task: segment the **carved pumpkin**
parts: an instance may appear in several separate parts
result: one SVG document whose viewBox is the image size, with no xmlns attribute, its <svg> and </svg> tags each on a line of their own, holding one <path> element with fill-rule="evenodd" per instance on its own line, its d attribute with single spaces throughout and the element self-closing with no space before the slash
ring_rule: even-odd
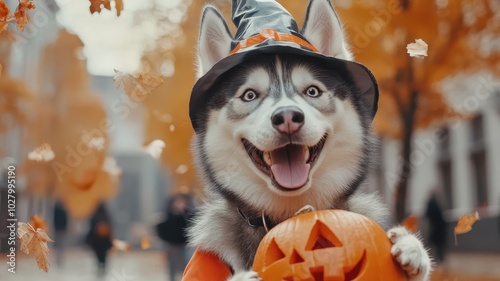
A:
<svg viewBox="0 0 500 281">
<path fill-rule="evenodd" d="M 265 281 L 281 280 L 286 281 L 297 281 L 301 280 L 314 281 L 339 281 L 356 280 L 383 281 L 406 280 L 405 274 L 390 254 L 391 244 L 384 230 L 375 222 L 359 214 L 340 210 L 324 210 L 299 215 L 283 222 L 270 230 L 261 242 L 255 257 L 253 268 L 261 277 Z"/>
</svg>

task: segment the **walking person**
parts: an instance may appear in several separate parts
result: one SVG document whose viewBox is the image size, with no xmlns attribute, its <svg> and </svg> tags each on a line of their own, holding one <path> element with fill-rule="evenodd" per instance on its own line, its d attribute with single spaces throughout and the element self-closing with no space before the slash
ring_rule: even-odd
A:
<svg viewBox="0 0 500 281">
<path fill-rule="evenodd" d="M 90 221 L 90 228 L 86 240 L 87 243 L 93 251 L 97 259 L 98 275 L 102 276 L 106 273 L 107 257 L 109 251 L 112 247 L 112 225 L 111 221 L 110 216 L 104 203 L 101 203 L 96 210 Z"/>
<path fill-rule="evenodd" d="M 446 222 L 443 216 L 443 211 L 438 199 L 437 193 L 435 190 L 431 195 L 427 203 L 426 212 L 426 216 L 429 222 L 429 240 L 430 246 L 434 248 L 436 256 L 436 263 L 441 264 L 445 261 L 446 239 Z"/>
<path fill-rule="evenodd" d="M 66 238 L 66 234 L 68 222 L 68 216 L 66 211 L 64 207 L 60 201 L 56 201 L 54 206 L 53 221 L 54 228 L 55 232 L 54 246 L 56 254 L 56 263 L 58 266 L 62 266 L 64 247 L 65 249 Z"/>
<path fill-rule="evenodd" d="M 167 206 L 167 217 L 165 221 L 157 225 L 157 232 L 159 237 L 166 242 L 166 251 L 169 271 L 170 281 L 174 281 L 181 280 L 183 272 L 191 256 L 191 252 L 187 246 L 187 236 L 186 229 L 188 226 L 192 213 L 190 206 L 190 197 L 187 195 L 175 195 L 171 197 Z"/>
</svg>

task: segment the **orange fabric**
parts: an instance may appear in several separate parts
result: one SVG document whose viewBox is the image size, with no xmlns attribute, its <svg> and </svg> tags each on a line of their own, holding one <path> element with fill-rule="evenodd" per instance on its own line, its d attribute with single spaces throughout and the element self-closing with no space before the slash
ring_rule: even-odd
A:
<svg viewBox="0 0 500 281">
<path fill-rule="evenodd" d="M 316 48 L 306 41 L 301 38 L 291 34 L 285 34 L 276 32 L 274 29 L 269 28 L 261 30 L 261 33 L 253 36 L 241 41 L 229 54 L 233 54 L 239 51 L 240 49 L 252 46 L 263 42 L 268 39 L 272 39 L 276 41 L 291 42 L 295 43 L 301 46 L 311 50 L 315 52 L 319 52 Z"/>
<path fill-rule="evenodd" d="M 197 249 L 188 264 L 184 272 L 182 281 L 225 281 L 231 276 L 231 272 L 229 268 L 219 257 L 212 253 L 202 251 Z"/>
</svg>

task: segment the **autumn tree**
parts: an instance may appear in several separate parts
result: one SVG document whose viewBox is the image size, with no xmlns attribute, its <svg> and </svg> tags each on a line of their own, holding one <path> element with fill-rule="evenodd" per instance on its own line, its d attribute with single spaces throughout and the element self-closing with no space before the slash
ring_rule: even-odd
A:
<svg viewBox="0 0 500 281">
<path fill-rule="evenodd" d="M 492 48 L 488 39 L 498 37 L 500 33 L 498 25 L 498 4 L 488 0 L 474 1 L 470 0 L 444 1 L 425 0 L 419 1 L 398 0 L 376 1 L 367 2 L 353 0 L 351 8 L 339 10 L 350 38 L 356 58 L 370 68 L 378 79 L 381 92 L 378 114 L 374 122 L 375 127 L 382 136 L 401 140 L 401 151 L 402 167 L 396 179 L 396 198 L 395 202 L 396 220 L 400 223 L 406 216 L 406 201 L 409 177 L 412 173 L 412 141 L 415 131 L 450 120 L 458 115 L 447 102 L 438 84 L 447 78 L 460 73 L 471 73 L 482 70 L 488 70 L 498 75 L 498 55 L 500 50 Z M 406 53 L 406 45 L 418 38 L 423 39 L 429 45 L 429 56 L 422 59 L 411 57 Z"/>
</svg>

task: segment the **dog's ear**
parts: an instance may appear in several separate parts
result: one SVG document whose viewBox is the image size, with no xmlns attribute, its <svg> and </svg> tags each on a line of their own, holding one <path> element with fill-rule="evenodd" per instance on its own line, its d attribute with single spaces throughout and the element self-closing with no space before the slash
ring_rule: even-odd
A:
<svg viewBox="0 0 500 281">
<path fill-rule="evenodd" d="M 301 32 L 304 37 L 315 47 L 322 53 L 326 55 L 348 60 L 352 60 L 353 56 L 348 49 L 348 45 L 345 39 L 342 26 L 338 17 L 330 1 L 331 0 L 311 0 L 308 7 L 303 28 Z"/>
<path fill-rule="evenodd" d="M 203 11 L 202 16 L 201 23 L 198 46 L 198 75 L 201 76 L 208 72 L 212 67 L 216 63 L 223 58 L 230 54 L 232 37 L 226 22 L 223 17 L 215 7 L 211 6 L 206 6 Z"/>
</svg>

